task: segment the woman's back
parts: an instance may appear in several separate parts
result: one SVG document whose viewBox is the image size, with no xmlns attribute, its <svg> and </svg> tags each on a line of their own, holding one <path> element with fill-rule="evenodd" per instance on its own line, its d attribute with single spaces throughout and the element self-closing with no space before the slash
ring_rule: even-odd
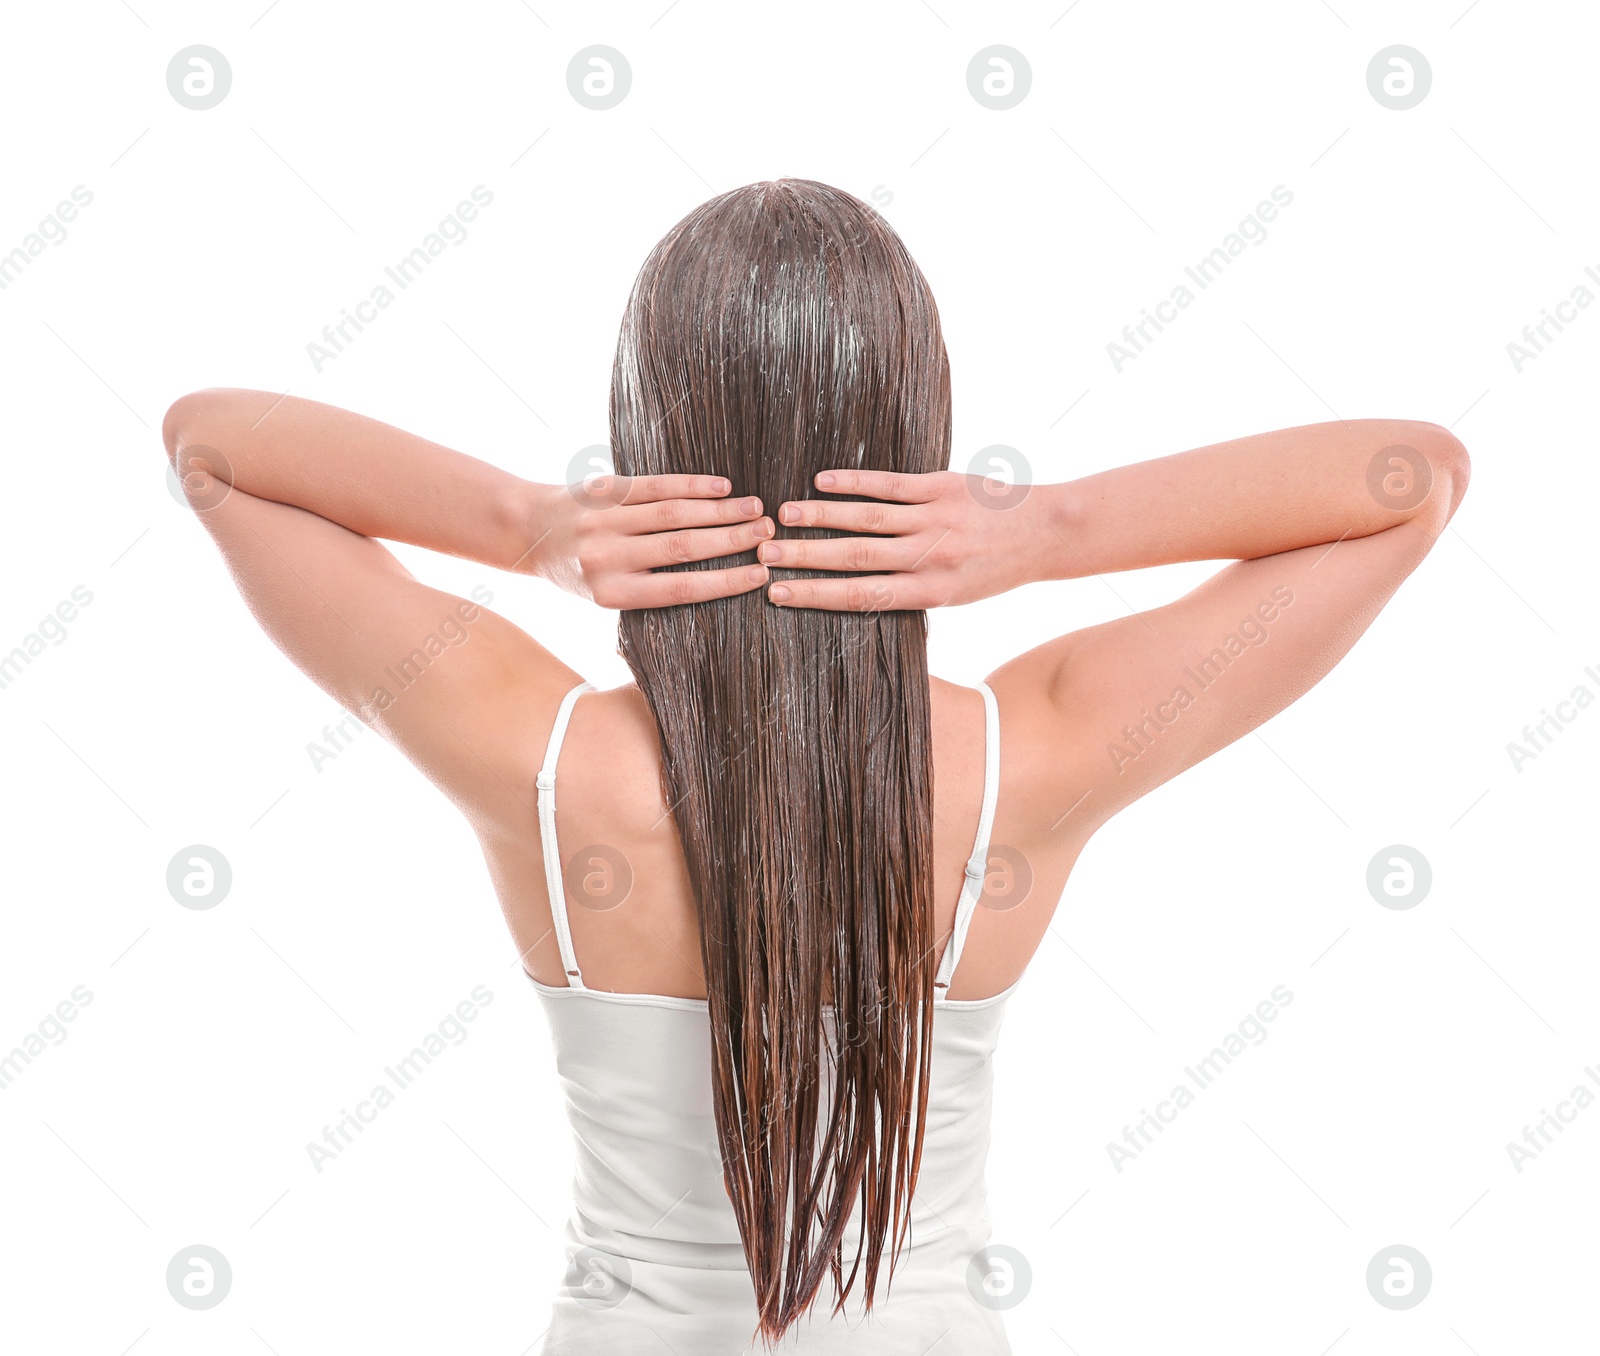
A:
<svg viewBox="0 0 1600 1356">
<path fill-rule="evenodd" d="M 669 993 L 664 983 L 594 986 L 596 969 L 664 980 L 698 954 L 693 905 L 683 884 L 683 855 L 656 845 L 661 820 L 672 830 L 671 815 L 661 803 L 650 804 L 649 751 L 637 746 L 637 727 L 606 735 L 606 699 L 628 698 L 629 690 L 591 695 L 585 683 L 562 702 L 537 778 L 546 898 L 560 976 L 555 983 L 535 979 L 555 1043 L 556 1060 L 577 1151 L 573 1212 L 566 1227 L 569 1262 L 544 1348 L 547 1354 L 605 1349 L 623 1355 L 660 1349 L 744 1353 L 759 1316 L 737 1223 L 724 1183 L 712 1102 L 712 1067 L 704 997 Z M 984 1252 L 990 1233 L 984 1178 L 994 1083 L 991 1063 L 1009 990 L 967 1001 L 958 995 L 969 984 L 963 960 L 987 861 L 1002 764 L 998 704 L 988 690 L 958 689 L 936 681 L 935 727 L 969 745 L 951 718 L 974 697 L 979 708 L 977 745 L 946 751 L 967 776 L 950 775 L 936 857 L 961 853 L 956 883 L 940 892 L 940 966 L 935 980 L 930 1079 L 918 1184 L 910 1202 L 910 1233 L 890 1284 L 881 1286 L 869 1313 L 859 1285 L 841 1314 L 821 1302 L 786 1333 L 777 1350 L 820 1352 L 922 1352 L 947 1341 L 952 1349 L 980 1356 L 1009 1352 L 999 1315 L 1008 1293 Z M 613 931 L 627 964 L 600 950 L 586 918 L 642 906 L 630 926 Z M 605 747 L 579 758 L 570 727 L 575 709 L 590 716 L 591 740 Z M 858 1211 L 849 1218 L 842 1263 L 847 1274 L 857 1258 Z M 975 802 L 963 849 L 957 848 L 953 812 Z M 571 824 L 611 833 L 574 850 Z M 824 1013 L 830 1049 L 852 1038 Z M 569 813 L 569 790 L 579 783 L 588 814 Z M 639 855 L 650 875 L 637 876 L 627 849 L 646 845 Z M 818 1068 L 825 1089 L 829 1087 L 827 1059 Z"/>
<path fill-rule="evenodd" d="M 676 824 L 663 792 L 659 738 L 651 715 L 636 686 L 587 693 L 574 706 L 561 751 L 559 840 L 571 935 L 582 960 L 583 982 L 593 989 L 704 999 L 699 925 Z M 1036 947 L 1081 844 L 1064 824 L 1050 853 L 1018 841 L 1021 825 L 1012 805 L 1028 760 L 1003 737 L 999 780 L 986 890 L 974 917 L 949 994 L 957 999 L 988 998 L 1018 981 Z M 984 702 L 979 690 L 934 679 L 930 682 L 933 789 L 934 936 L 941 947 L 950 933 L 978 825 L 984 786 Z M 526 969 L 535 980 L 552 986 L 564 983 L 538 834 L 521 841 L 489 836 L 485 846 L 496 888 Z M 526 786 L 532 788 L 550 730 L 514 731 L 528 761 Z M 1002 695 L 1000 728 L 1007 729 Z M 1047 877 L 1034 859 L 1049 863 Z"/>
</svg>

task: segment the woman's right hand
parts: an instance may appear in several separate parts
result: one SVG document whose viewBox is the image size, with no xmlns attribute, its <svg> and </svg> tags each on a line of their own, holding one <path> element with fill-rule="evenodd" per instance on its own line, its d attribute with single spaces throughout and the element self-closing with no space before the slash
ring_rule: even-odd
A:
<svg viewBox="0 0 1600 1356">
<path fill-rule="evenodd" d="M 784 502 L 777 515 L 780 527 L 827 528 L 868 535 L 823 539 L 781 538 L 758 545 L 758 560 L 776 569 L 856 571 L 857 577 L 834 579 L 788 579 L 770 584 L 768 596 L 777 605 L 847 611 L 913 610 L 970 603 L 1031 582 L 1059 576 L 1053 565 L 1068 549 L 1057 522 L 1059 487 L 1007 485 L 1000 481 L 953 472 L 912 473 L 843 469 L 818 473 L 815 487 L 828 493 L 858 495 L 880 502 L 805 500 Z"/>
<path fill-rule="evenodd" d="M 729 498 L 730 482 L 722 477 L 680 474 L 633 477 L 606 475 L 570 487 L 524 483 L 515 511 L 519 535 L 537 538 L 513 567 L 517 572 L 536 574 L 605 608 L 623 610 L 674 606 L 749 592 L 767 582 L 770 573 L 763 565 L 750 563 L 712 570 L 678 571 L 666 567 L 744 554 L 773 535 L 774 525 L 757 497 Z"/>
</svg>

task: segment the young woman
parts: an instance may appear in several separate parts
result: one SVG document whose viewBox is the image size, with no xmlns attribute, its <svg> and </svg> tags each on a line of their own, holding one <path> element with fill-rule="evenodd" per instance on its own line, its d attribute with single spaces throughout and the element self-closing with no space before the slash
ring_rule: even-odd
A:
<svg viewBox="0 0 1600 1356">
<path fill-rule="evenodd" d="M 1056 484 L 1025 489 L 951 472 L 949 371 L 932 295 L 896 234 L 859 199 L 810 180 L 776 180 L 725 193 L 691 212 L 649 255 L 621 323 L 610 406 L 615 473 L 576 486 L 540 485 L 354 413 L 260 391 L 206 390 L 178 399 L 164 422 L 166 449 L 257 620 L 307 676 L 392 741 L 465 812 L 479 837 L 511 931 L 549 1018 L 580 1155 L 564 1285 L 544 1351 L 742 1353 L 756 1341 L 805 1352 L 1006 1353 L 983 1188 L 993 1052 L 1006 999 L 1025 971 L 1085 842 L 1115 813 L 1284 709 L 1332 669 L 1430 549 L 1465 493 L 1469 461 L 1459 441 L 1434 424 L 1373 418 L 1266 433 Z M 1068 634 L 1004 662 L 975 690 L 928 676 L 925 608 L 971 603 L 1023 584 L 1205 559 L 1234 562 L 1170 605 Z M 637 681 L 603 692 L 503 617 L 420 583 L 379 543 L 381 537 L 544 578 L 620 613 L 622 651 Z M 1019 855 L 1034 884 L 1015 908 L 1002 896 Z"/>
</svg>

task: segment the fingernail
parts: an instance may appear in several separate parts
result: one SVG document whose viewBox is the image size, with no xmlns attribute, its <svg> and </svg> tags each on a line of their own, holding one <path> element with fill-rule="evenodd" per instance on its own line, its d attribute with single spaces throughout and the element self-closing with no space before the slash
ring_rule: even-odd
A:
<svg viewBox="0 0 1600 1356">
<path fill-rule="evenodd" d="M 798 507 L 792 504 L 785 504 L 780 510 L 780 520 L 787 525 L 793 525 L 799 523 L 800 513 Z"/>
<path fill-rule="evenodd" d="M 717 478 L 715 484 L 717 492 L 726 494 L 731 491 L 731 482 L 725 478 Z"/>
<path fill-rule="evenodd" d="M 758 559 L 767 563 L 773 563 L 781 559 L 781 548 L 775 543 L 764 543 L 757 548 Z"/>
<path fill-rule="evenodd" d="M 746 576 L 747 581 L 751 583 L 761 583 L 767 578 L 767 571 L 764 566 L 758 565 L 748 570 Z"/>
<path fill-rule="evenodd" d="M 759 505 L 759 500 L 753 497 L 743 499 L 740 503 L 740 509 L 747 514 L 753 514 L 758 511 Z"/>
<path fill-rule="evenodd" d="M 791 590 L 784 584 L 774 584 L 769 591 L 769 598 L 776 603 L 786 602 L 791 596 Z"/>
<path fill-rule="evenodd" d="M 768 518 L 761 518 L 754 526 L 754 535 L 759 538 L 773 537 L 775 529 L 772 521 Z"/>
<path fill-rule="evenodd" d="M 821 472 L 816 479 L 816 483 L 819 488 L 829 488 L 833 486 L 835 482 L 835 476 L 830 472 Z"/>
</svg>

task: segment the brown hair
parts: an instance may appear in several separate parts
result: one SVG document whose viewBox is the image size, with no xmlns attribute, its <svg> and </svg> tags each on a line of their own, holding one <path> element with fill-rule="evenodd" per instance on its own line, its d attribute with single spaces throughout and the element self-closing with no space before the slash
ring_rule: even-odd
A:
<svg viewBox="0 0 1600 1356">
<path fill-rule="evenodd" d="M 711 1032 L 715 1114 L 728 1188 L 757 1295 L 760 1335 L 773 1342 L 807 1310 L 831 1273 L 840 1311 L 862 1265 L 870 1308 L 886 1246 L 891 1277 L 908 1229 L 926 1109 L 935 961 L 932 912 L 932 773 L 925 612 L 885 610 L 842 612 L 778 608 L 758 589 L 730 599 L 622 613 L 619 645 L 658 724 L 667 802 L 675 814 L 700 923 Z M 696 207 L 653 249 L 636 280 L 621 327 L 611 390 L 611 439 L 618 472 L 629 475 L 683 472 L 727 475 L 734 495 L 758 494 L 771 515 L 783 500 L 816 497 L 815 473 L 847 465 L 917 473 L 945 469 L 950 453 L 950 372 L 930 288 L 896 234 L 871 207 L 844 191 L 811 180 L 783 179 L 740 187 Z M 843 1235 L 860 1202 L 857 1256 L 845 1279 Z M 681 567 L 694 570 L 754 562 L 750 554 Z M 781 526 L 779 535 L 837 535 Z M 773 568 L 773 580 L 816 573 Z"/>
</svg>

